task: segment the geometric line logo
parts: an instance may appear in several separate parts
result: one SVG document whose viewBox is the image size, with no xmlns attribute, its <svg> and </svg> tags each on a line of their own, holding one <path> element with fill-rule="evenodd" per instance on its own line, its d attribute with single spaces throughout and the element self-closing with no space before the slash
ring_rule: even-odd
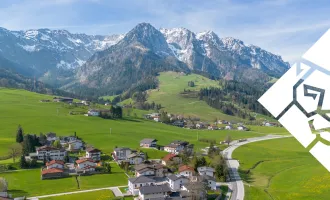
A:
<svg viewBox="0 0 330 200">
<path fill-rule="evenodd" d="M 330 132 L 326 131 L 330 128 L 330 28 L 302 57 L 300 61 L 296 63 L 270 88 L 258 100 L 289 132 L 306 148 L 308 148 L 310 153 L 330 172 Z"/>
</svg>

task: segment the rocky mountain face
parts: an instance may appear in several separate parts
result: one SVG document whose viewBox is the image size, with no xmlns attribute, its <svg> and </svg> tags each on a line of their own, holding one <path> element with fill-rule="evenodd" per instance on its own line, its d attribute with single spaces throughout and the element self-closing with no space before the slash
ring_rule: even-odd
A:
<svg viewBox="0 0 330 200">
<path fill-rule="evenodd" d="M 95 52 L 103 50 L 117 43 L 121 39 L 123 38 L 123 35 L 100 36 L 100 35 L 73 34 L 63 30 L 54 30 L 44 29 L 21 31 L 10 31 L 0 27 L 0 56 L 4 57 L 17 65 L 26 66 L 24 67 L 30 69 L 30 75 L 44 78 L 45 80 L 55 78 L 73 76 L 72 71 L 78 67 L 82 66 Z"/>
<path fill-rule="evenodd" d="M 253 45 L 245 45 L 242 41 L 232 38 L 221 38 L 212 31 L 196 33 L 184 28 L 162 29 L 158 30 L 148 23 L 140 23 L 125 35 L 113 35 L 109 36 L 78 34 L 73 34 L 63 30 L 55 30 L 43 29 L 23 31 L 10 31 L 6 29 L 0 28 L 0 58 L 2 58 L 22 74 L 28 76 L 34 76 L 53 85 L 68 90 L 75 91 L 77 88 L 83 90 L 89 89 L 94 90 L 123 91 L 134 85 L 142 82 L 144 78 L 155 76 L 158 72 L 170 70 L 186 72 L 202 72 L 212 76 L 241 81 L 267 82 L 272 77 L 277 77 L 281 75 L 289 68 L 289 64 L 283 61 L 281 57 L 273 54 Z"/>
</svg>

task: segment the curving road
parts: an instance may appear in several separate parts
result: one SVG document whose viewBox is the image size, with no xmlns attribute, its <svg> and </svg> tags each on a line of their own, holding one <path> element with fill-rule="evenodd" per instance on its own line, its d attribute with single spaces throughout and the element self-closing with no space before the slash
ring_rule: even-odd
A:
<svg viewBox="0 0 330 200">
<path fill-rule="evenodd" d="M 232 154 L 235 149 L 241 146 L 249 143 L 261 141 L 266 140 L 283 138 L 292 137 L 292 136 L 269 135 L 268 135 L 267 136 L 252 138 L 248 138 L 246 141 L 242 142 L 235 141 L 231 142 L 229 147 L 222 151 L 222 153 L 225 159 L 226 159 L 227 165 L 229 169 L 229 173 L 231 181 L 231 186 L 232 194 L 230 200 L 244 200 L 244 186 L 243 182 L 240 177 L 238 172 L 239 164 L 238 160 L 236 160 L 232 159 Z"/>
</svg>

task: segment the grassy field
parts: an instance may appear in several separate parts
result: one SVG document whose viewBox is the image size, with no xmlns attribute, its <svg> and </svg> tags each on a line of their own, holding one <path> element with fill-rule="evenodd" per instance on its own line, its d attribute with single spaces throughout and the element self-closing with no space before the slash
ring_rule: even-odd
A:
<svg viewBox="0 0 330 200">
<path fill-rule="evenodd" d="M 234 151 L 233 157 L 240 160 L 240 168 L 242 177 L 248 185 L 245 186 L 246 194 L 245 200 L 269 200 L 274 199 L 278 200 L 283 199 L 287 199 L 312 200 L 316 199 L 325 200 L 330 198 L 330 186 L 327 181 L 330 181 L 330 173 L 314 158 L 293 138 L 287 138 L 253 143 L 239 147 L 238 149 Z M 244 171 L 249 169 L 251 170 L 248 175 Z"/>
<path fill-rule="evenodd" d="M 5 178 L 9 184 L 9 192 L 15 196 L 37 196 L 49 194 L 53 194 L 66 192 L 77 191 L 78 190 L 76 179 L 73 177 L 64 178 L 60 179 L 46 180 L 40 180 L 40 169 L 35 170 L 28 170 L 16 172 L 12 172 L 4 173 L 0 174 L 0 176 Z M 122 186 L 127 185 L 128 178 L 127 177 L 117 164 L 111 164 L 112 168 L 112 174 L 101 174 L 89 176 L 82 176 L 78 179 L 80 179 L 80 190 L 85 190 L 90 189 L 107 187 L 114 186 Z"/>
<path fill-rule="evenodd" d="M 67 195 L 57 196 L 56 197 L 40 198 L 43 200 L 108 200 L 115 197 L 112 191 L 110 190 L 99 190 L 101 191 L 97 191 L 89 192 L 79 193 Z"/>
<path fill-rule="evenodd" d="M 213 87 L 220 87 L 217 81 L 211 80 L 207 78 L 200 75 L 195 74 L 185 75 L 179 75 L 179 73 L 173 72 L 162 72 L 158 78 L 159 80 L 159 90 L 157 89 L 149 91 L 149 95 L 148 100 L 150 102 L 154 101 L 155 102 L 162 105 L 167 112 L 175 114 L 180 114 L 186 116 L 199 117 L 203 120 L 209 121 L 213 121 L 215 118 L 220 119 L 232 121 L 242 121 L 242 119 L 232 116 L 226 115 L 215 109 L 207 105 L 207 103 L 196 98 L 185 98 L 179 94 L 185 90 L 198 91 L 202 88 Z M 195 87 L 188 87 L 188 81 L 192 81 L 195 83 Z M 265 116 L 258 114 L 257 117 L 258 119 L 265 118 Z"/>
<path fill-rule="evenodd" d="M 225 131 L 190 130 L 166 125 L 161 123 L 135 118 L 126 118 L 122 120 L 108 120 L 97 117 L 89 117 L 78 115 L 69 115 L 69 112 L 77 108 L 68 106 L 61 103 L 42 103 L 38 101 L 41 99 L 51 99 L 52 97 L 20 90 L 13 90 L 0 88 L 0 110 L 7 114 L 0 116 L 1 123 L 0 130 L 0 155 L 5 155 L 8 151 L 7 147 L 15 142 L 15 135 L 18 124 L 21 124 L 25 133 L 41 133 L 54 132 L 60 135 L 72 135 L 74 132 L 86 142 L 100 149 L 106 153 L 110 153 L 115 146 L 125 146 L 133 148 L 138 148 L 140 139 L 147 138 L 154 138 L 158 139 L 160 145 L 166 145 L 172 140 L 180 139 L 195 143 L 198 148 L 204 147 L 209 144 L 203 143 L 197 141 L 197 134 L 202 138 L 209 138 L 217 141 L 221 141 L 229 134 L 235 139 L 258 136 L 258 129 L 253 132 Z M 270 133 L 260 129 L 261 133 Z M 110 134 L 110 128 L 112 128 L 112 134 Z M 150 158 L 153 158 L 151 152 Z"/>
</svg>

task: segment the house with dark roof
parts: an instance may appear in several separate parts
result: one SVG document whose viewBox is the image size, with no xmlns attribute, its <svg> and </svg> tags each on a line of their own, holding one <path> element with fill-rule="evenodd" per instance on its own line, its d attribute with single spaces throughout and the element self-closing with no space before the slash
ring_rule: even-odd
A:
<svg viewBox="0 0 330 200">
<path fill-rule="evenodd" d="M 143 187 L 144 186 L 154 185 L 156 182 L 155 180 L 146 176 L 138 176 L 140 177 L 129 178 L 128 181 L 128 186 L 129 190 L 132 195 L 138 195 L 139 193 L 139 188 Z"/>
<path fill-rule="evenodd" d="M 126 160 L 127 159 L 127 155 L 128 157 L 132 152 L 133 151 L 129 148 L 123 147 L 118 147 L 120 148 L 115 148 L 112 155 L 114 159 L 114 160 L 118 161 L 122 160 Z"/>
<path fill-rule="evenodd" d="M 149 148 L 155 148 L 157 145 L 157 141 L 156 139 L 146 138 L 140 141 L 140 147 Z"/>
<path fill-rule="evenodd" d="M 181 175 L 173 175 L 175 174 L 168 176 L 167 178 L 167 182 L 172 190 L 173 191 L 177 191 L 181 190 L 183 185 L 189 182 L 189 178 L 186 177 Z"/>
<path fill-rule="evenodd" d="M 131 154 L 127 156 L 127 160 L 128 160 L 130 164 L 134 165 L 141 164 L 145 159 L 145 154 L 143 153 L 131 153 Z"/>
<path fill-rule="evenodd" d="M 136 177 L 143 176 L 151 176 L 160 177 L 164 177 L 170 174 L 171 174 L 171 172 L 166 166 L 159 164 L 139 164 L 141 165 L 137 165 L 134 167 L 135 171 L 135 175 Z"/>
<path fill-rule="evenodd" d="M 144 186 L 139 188 L 139 199 L 142 200 L 148 200 L 153 199 L 164 198 L 168 197 L 171 192 L 171 188 L 166 184 L 162 185 L 150 185 Z"/>
<path fill-rule="evenodd" d="M 34 157 L 38 159 L 39 160 L 44 160 L 44 158 L 52 160 L 64 160 L 64 158 L 67 154 L 66 150 L 65 149 L 57 148 L 50 146 L 43 146 L 36 149 L 36 153 L 32 153 L 31 152 L 30 157 Z"/>
<path fill-rule="evenodd" d="M 98 149 L 91 147 L 93 148 L 87 148 L 86 151 L 86 158 L 90 158 L 94 160 L 95 161 L 100 161 L 101 157 L 101 151 Z"/>
<path fill-rule="evenodd" d="M 170 152 L 168 153 L 178 154 L 182 151 L 188 146 L 189 142 L 178 140 L 174 141 L 173 140 L 170 144 L 165 146 L 164 149 L 165 151 Z"/>
<path fill-rule="evenodd" d="M 203 179 L 206 183 L 207 181 L 208 187 L 212 190 L 216 190 L 216 179 L 214 177 L 206 175 L 201 175 L 203 176 L 200 176 L 202 181 Z"/>
<path fill-rule="evenodd" d="M 198 167 L 197 170 L 200 176 L 201 175 L 207 175 L 213 177 L 214 177 L 215 169 L 210 167 L 204 166 L 200 167 Z"/>
<path fill-rule="evenodd" d="M 176 154 L 170 153 L 171 154 L 167 154 L 163 159 L 162 157 L 162 164 L 166 166 L 168 166 L 174 164 L 181 164 L 182 162 L 182 158 Z"/>
</svg>

